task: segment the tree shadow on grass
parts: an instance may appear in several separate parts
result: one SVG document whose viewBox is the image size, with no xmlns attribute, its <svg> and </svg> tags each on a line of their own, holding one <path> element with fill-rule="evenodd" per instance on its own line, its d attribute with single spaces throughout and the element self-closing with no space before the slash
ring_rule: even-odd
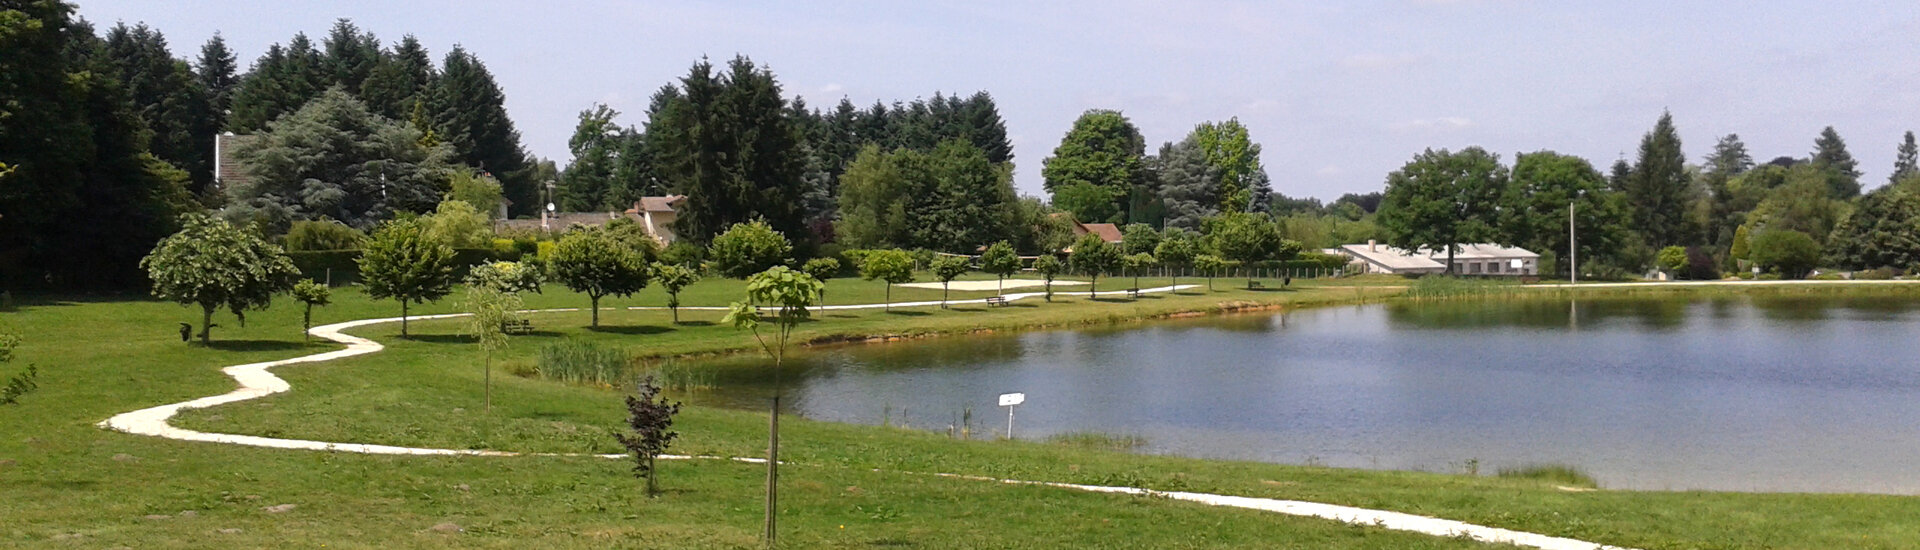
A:
<svg viewBox="0 0 1920 550">
<path fill-rule="evenodd" d="M 714 326 L 716 323 L 712 321 L 682 321 L 677 325 L 688 327 L 701 327 Z"/>
<path fill-rule="evenodd" d="M 671 327 L 652 325 L 632 325 L 630 326 L 608 326 L 590 327 L 586 329 L 593 332 L 603 333 L 631 335 L 646 335 L 659 334 L 676 331 L 677 329 Z"/>
<path fill-rule="evenodd" d="M 259 351 L 275 351 L 299 349 L 306 347 L 302 342 L 292 341 L 266 340 L 221 340 L 215 339 L 208 346 L 209 348 L 222 351 L 240 351 L 244 352 Z"/>
<path fill-rule="evenodd" d="M 475 338 L 471 336 L 459 334 L 412 334 L 398 338 L 410 341 L 426 343 L 453 343 L 468 344 L 476 342 Z"/>
<path fill-rule="evenodd" d="M 917 317 L 930 315 L 930 313 L 924 311 L 904 310 L 891 310 L 883 312 L 888 315 Z"/>
</svg>

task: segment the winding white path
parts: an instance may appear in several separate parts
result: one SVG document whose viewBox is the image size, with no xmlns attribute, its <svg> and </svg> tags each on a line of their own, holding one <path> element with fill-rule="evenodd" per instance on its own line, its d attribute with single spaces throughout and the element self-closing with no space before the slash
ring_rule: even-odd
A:
<svg viewBox="0 0 1920 550">
<path fill-rule="evenodd" d="M 951 300 L 944 300 L 840 305 L 819 306 L 813 309 L 834 311 L 845 310 L 924 307 L 950 305 L 988 305 L 988 297 Z M 1139 289 L 1141 294 L 1175 292 L 1199 287 L 1201 285 L 1177 285 Z M 1012 293 L 1001 295 L 1007 302 L 1011 302 L 1046 296 L 1044 292 Z M 678 309 L 692 311 L 727 311 L 729 307 L 705 306 L 683 306 Z M 1063 289 L 1054 291 L 1055 296 L 1074 296 L 1087 294 L 1084 290 Z M 1128 296 L 1129 292 L 1125 290 L 1095 292 L 1095 296 L 1112 297 Z M 669 308 L 656 306 L 631 306 L 629 310 L 666 310 Z"/>
<path fill-rule="evenodd" d="M 101 427 L 134 434 L 181 440 L 242 445 L 271 448 L 394 455 L 531 456 L 507 451 L 422 448 L 353 443 L 341 443 L 202 432 L 174 427 L 167 422 L 181 410 L 216 406 L 289 391 L 291 384 L 269 372 L 272 367 L 319 362 L 380 352 L 384 347 L 375 341 L 346 334 L 344 330 L 376 324 L 398 322 L 400 318 L 358 320 L 313 327 L 309 334 L 346 345 L 345 349 L 282 360 L 231 366 L 221 369 L 240 385 L 229 393 L 118 414 L 97 424 Z M 1448 537 L 1465 537 L 1484 542 L 1512 544 L 1551 550 L 1630 550 L 1591 542 L 1497 528 L 1404 513 L 1309 502 L 1201 493 L 1157 491 L 1132 487 L 1102 486 L 1004 479 L 952 474 L 931 474 L 950 478 L 1052 487 L 1084 491 L 1158 497 L 1214 505 L 1333 520 L 1351 524 Z M 411 316 L 409 321 L 463 317 L 467 314 Z M 887 304 L 865 304 L 827 308 L 878 308 Z M 625 454 L 567 455 L 625 459 Z M 1038 296 L 1044 293 L 1007 295 L 1008 301 Z M 731 460 L 764 464 L 764 459 L 739 457 Z M 532 310 L 527 313 L 579 311 L 575 309 Z M 892 306 L 936 305 L 941 302 L 915 302 Z M 1142 292 L 1164 292 L 1178 289 L 1163 287 Z M 672 455 L 664 459 L 686 459 L 695 457 Z M 1126 294 L 1122 291 L 1101 294 Z"/>
</svg>

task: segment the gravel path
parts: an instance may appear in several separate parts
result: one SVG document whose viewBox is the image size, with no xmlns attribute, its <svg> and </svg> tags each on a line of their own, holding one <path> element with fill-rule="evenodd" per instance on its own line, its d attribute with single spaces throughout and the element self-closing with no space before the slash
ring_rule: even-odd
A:
<svg viewBox="0 0 1920 550">
<path fill-rule="evenodd" d="M 377 342 L 343 333 L 347 329 L 400 321 L 399 317 L 350 321 L 311 328 L 310 335 L 346 345 L 345 349 L 276 361 L 229 366 L 221 370 L 236 381 L 239 387 L 228 393 L 119 414 L 99 423 L 100 427 L 128 433 L 182 440 L 284 449 L 399 455 L 532 456 L 508 451 L 426 448 L 303 440 L 201 432 L 174 427 L 167 422 L 182 409 L 202 408 L 258 398 L 291 390 L 289 383 L 269 372 L 272 367 L 313 363 L 380 352 L 384 347 Z M 1151 496 L 1214 505 L 1333 520 L 1350 524 L 1448 537 L 1465 537 L 1484 542 L 1512 544 L 1551 550 L 1629 550 L 1590 542 L 1510 530 L 1411 514 L 1308 502 L 1201 493 L 1156 491 L 1137 488 L 1002 479 L 952 474 L 931 474 L 936 476 L 1014 484 L 1043 486 L 1091 492 Z M 457 318 L 467 314 L 411 316 L 411 320 Z M 623 454 L 538 456 L 593 456 L 612 459 L 625 458 Z M 730 460 L 764 464 L 764 459 L 739 457 Z M 528 313 L 579 311 L 575 309 L 534 310 Z M 669 455 L 662 459 L 719 458 Z M 870 304 L 845 308 L 879 307 L 883 304 Z M 1173 290 L 1165 287 L 1151 291 Z"/>
</svg>

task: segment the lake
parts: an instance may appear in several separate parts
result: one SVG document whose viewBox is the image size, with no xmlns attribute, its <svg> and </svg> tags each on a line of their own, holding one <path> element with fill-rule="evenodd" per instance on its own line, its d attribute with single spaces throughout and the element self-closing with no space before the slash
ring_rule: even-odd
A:
<svg viewBox="0 0 1920 550">
<path fill-rule="evenodd" d="M 1380 304 L 1149 323 L 1124 328 L 1036 332 L 843 347 L 802 355 L 798 367 L 782 375 L 790 411 L 815 419 L 946 431 L 970 407 L 975 436 L 989 438 L 1006 430 L 1006 409 L 994 406 L 999 393 L 1024 391 L 1028 400 L 1016 410 L 1015 436 L 1030 440 L 1073 431 L 1144 436 L 1141 452 L 1327 466 L 1459 472 L 1546 463 L 1578 466 L 1608 488 L 1920 493 L 1920 300 L 1905 298 L 1720 297 L 1716 298 L 1503 299 Z M 772 384 L 762 361 L 733 360 L 717 365 L 719 387 L 695 400 L 744 408 L 763 408 Z"/>
</svg>

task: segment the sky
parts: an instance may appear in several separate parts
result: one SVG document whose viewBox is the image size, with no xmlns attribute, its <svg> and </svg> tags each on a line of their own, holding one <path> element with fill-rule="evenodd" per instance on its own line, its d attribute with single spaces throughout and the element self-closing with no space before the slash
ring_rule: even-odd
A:
<svg viewBox="0 0 1920 550">
<path fill-rule="evenodd" d="M 1516 153 L 1549 150 L 1586 157 L 1602 172 L 1617 158 L 1629 158 L 1664 109 L 1672 113 L 1689 159 L 1697 164 L 1725 133 L 1740 134 L 1758 163 L 1780 156 L 1806 157 L 1822 127 L 1833 126 L 1846 141 L 1870 188 L 1886 181 L 1902 134 L 1920 124 L 1920 2 L 1745 2 L 1450 0 L 1251 2 L 1061 1 L 845 2 L 407 1 L 272 2 L 212 0 L 80 0 L 80 13 L 103 31 L 116 22 L 145 23 L 164 32 L 177 57 L 190 58 L 218 30 L 247 66 L 270 46 L 303 31 L 317 42 L 338 18 L 348 18 L 389 44 L 413 33 L 439 58 L 456 43 L 479 55 L 507 94 L 507 108 L 532 153 L 567 164 L 567 143 L 580 111 L 602 102 L 622 112 L 621 124 L 642 126 L 648 97 L 704 56 L 719 62 L 742 54 L 772 69 L 788 94 L 823 109 L 846 97 L 858 105 L 987 90 L 996 100 L 1014 145 L 1016 185 L 1023 194 L 1042 195 L 1040 167 L 1077 116 L 1090 108 L 1119 109 L 1141 129 L 1152 153 L 1160 143 L 1181 140 L 1196 124 L 1236 117 L 1249 128 L 1277 192 L 1322 198 L 1381 190 L 1386 175 L 1426 148 L 1482 146 L 1511 164 Z"/>
</svg>

